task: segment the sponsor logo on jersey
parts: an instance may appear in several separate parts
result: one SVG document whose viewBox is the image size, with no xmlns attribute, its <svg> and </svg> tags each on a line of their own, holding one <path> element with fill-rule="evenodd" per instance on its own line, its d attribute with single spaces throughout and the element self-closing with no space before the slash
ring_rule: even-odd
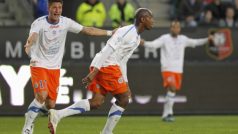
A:
<svg viewBox="0 0 238 134">
<path fill-rule="evenodd" d="M 59 28 L 59 25 L 51 25 L 50 28 Z"/>
<path fill-rule="evenodd" d="M 206 50 L 208 55 L 212 58 L 218 60 L 222 60 L 228 57 L 232 54 L 233 50 L 232 40 L 231 37 L 231 33 L 230 29 L 211 29 L 210 28 L 209 33 L 214 35 L 214 40 L 209 42 L 206 46 Z"/>
</svg>

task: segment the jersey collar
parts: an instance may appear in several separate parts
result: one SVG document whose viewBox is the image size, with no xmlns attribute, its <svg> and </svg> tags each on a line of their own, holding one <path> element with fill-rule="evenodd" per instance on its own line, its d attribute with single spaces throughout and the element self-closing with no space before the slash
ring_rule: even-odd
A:
<svg viewBox="0 0 238 134">
<path fill-rule="evenodd" d="M 46 20 L 49 24 L 56 25 L 61 21 L 59 19 L 59 22 L 55 23 L 49 22 L 48 17 L 49 16 L 46 16 Z"/>
</svg>

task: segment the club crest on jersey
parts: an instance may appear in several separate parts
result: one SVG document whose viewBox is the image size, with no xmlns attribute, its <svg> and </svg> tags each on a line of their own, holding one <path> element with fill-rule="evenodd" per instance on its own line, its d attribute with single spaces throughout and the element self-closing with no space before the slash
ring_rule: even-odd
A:
<svg viewBox="0 0 238 134">
<path fill-rule="evenodd" d="M 230 29 L 210 29 L 209 32 L 210 34 L 214 35 L 214 40 L 209 42 L 206 46 L 206 51 L 209 56 L 214 59 L 218 60 L 222 60 L 228 57 L 232 54 L 233 50 L 232 40 L 231 37 L 231 33 Z"/>
<path fill-rule="evenodd" d="M 53 30 L 52 33 L 54 35 L 57 33 L 56 30 Z"/>
<path fill-rule="evenodd" d="M 38 83 L 34 83 L 34 87 L 35 89 L 38 88 Z"/>
<path fill-rule="evenodd" d="M 100 85 L 98 84 L 96 84 L 96 88 L 99 89 L 100 89 Z"/>
<path fill-rule="evenodd" d="M 123 78 L 121 76 L 118 80 L 119 85 L 120 84 L 123 83 Z"/>
</svg>

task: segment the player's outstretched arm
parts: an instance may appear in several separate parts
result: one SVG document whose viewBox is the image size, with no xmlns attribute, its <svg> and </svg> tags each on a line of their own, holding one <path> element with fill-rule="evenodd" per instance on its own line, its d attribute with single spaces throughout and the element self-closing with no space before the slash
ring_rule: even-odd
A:
<svg viewBox="0 0 238 134">
<path fill-rule="evenodd" d="M 80 32 L 87 35 L 96 36 L 111 36 L 113 33 L 114 32 L 116 31 L 104 30 L 98 28 L 90 27 L 83 27 L 82 31 Z"/>
<path fill-rule="evenodd" d="M 27 55 L 30 55 L 30 49 L 33 43 L 37 40 L 38 36 L 38 34 L 36 33 L 32 33 L 28 38 L 24 47 L 25 47 L 25 51 Z"/>
<path fill-rule="evenodd" d="M 163 38 L 161 37 L 158 38 L 152 41 L 146 41 L 143 39 L 141 39 L 140 44 L 142 46 L 150 48 L 157 48 L 155 49 L 162 47 L 162 46 L 164 42 L 163 43 Z"/>
<path fill-rule="evenodd" d="M 198 46 L 202 46 L 206 44 L 209 40 L 211 38 L 212 40 L 212 37 L 208 38 L 204 38 L 196 39 L 188 38 L 186 45 L 188 47 L 193 47 L 194 48 Z"/>
</svg>

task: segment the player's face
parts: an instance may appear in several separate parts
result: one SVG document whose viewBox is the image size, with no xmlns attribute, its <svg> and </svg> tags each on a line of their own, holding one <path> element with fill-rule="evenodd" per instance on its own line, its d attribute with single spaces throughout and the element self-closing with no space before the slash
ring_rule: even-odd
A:
<svg viewBox="0 0 238 134">
<path fill-rule="evenodd" d="M 153 27 L 154 21 L 153 16 L 147 16 L 143 19 L 145 19 L 144 24 L 145 29 L 149 30 Z"/>
<path fill-rule="evenodd" d="M 53 3 L 49 5 L 48 9 L 49 13 L 49 20 L 53 21 L 54 22 L 58 22 L 60 17 L 62 13 L 62 3 L 58 2 L 53 2 Z"/>
<path fill-rule="evenodd" d="M 175 36 L 179 35 L 181 30 L 181 27 L 179 22 L 173 22 L 171 25 L 171 29 L 170 27 L 171 33 L 174 37 Z"/>
</svg>

